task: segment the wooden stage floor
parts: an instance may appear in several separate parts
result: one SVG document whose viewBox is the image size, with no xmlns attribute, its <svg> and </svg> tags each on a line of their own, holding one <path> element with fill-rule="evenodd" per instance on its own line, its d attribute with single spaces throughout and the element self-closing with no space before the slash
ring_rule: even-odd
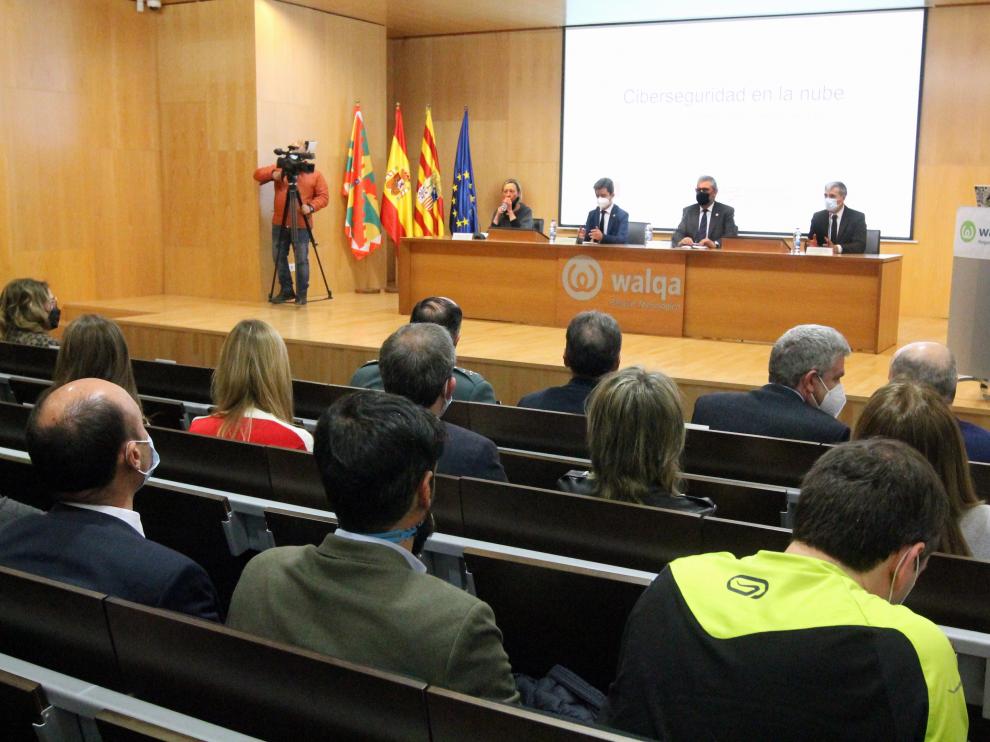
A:
<svg viewBox="0 0 990 742">
<path fill-rule="evenodd" d="M 287 341 L 295 378 L 345 385 L 358 365 L 375 357 L 382 341 L 407 319 L 398 313 L 397 294 L 340 294 L 331 301 L 318 301 L 302 307 L 160 295 L 105 301 L 71 303 L 65 306 L 65 322 L 87 311 L 114 317 L 124 329 L 133 357 L 170 359 L 180 363 L 215 366 L 225 334 L 242 318 L 259 318 L 273 325 Z M 465 319 L 458 349 L 458 364 L 486 375 L 503 403 L 512 404 L 523 394 L 549 385 L 565 383 L 569 377 L 562 363 L 564 329 Z M 747 389 L 766 383 L 770 345 L 624 334 L 622 366 L 638 365 L 663 371 L 677 380 L 684 394 L 688 418 L 697 395 L 720 389 Z M 842 416 L 850 424 L 873 391 L 885 383 L 892 348 L 881 354 L 854 353 L 847 359 L 845 385 L 849 403 Z M 917 340 L 945 340 L 946 320 L 901 317 L 898 346 Z M 961 383 L 955 405 L 958 415 L 990 427 L 990 403 L 982 400 L 976 383 Z"/>
</svg>

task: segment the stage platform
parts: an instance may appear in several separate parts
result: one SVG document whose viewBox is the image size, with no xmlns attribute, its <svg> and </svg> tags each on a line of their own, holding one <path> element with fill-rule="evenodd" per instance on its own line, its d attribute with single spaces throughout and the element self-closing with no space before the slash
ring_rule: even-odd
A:
<svg viewBox="0 0 990 742">
<path fill-rule="evenodd" d="M 366 295 L 348 293 L 302 307 L 160 295 L 105 301 L 67 303 L 63 324 L 82 313 L 94 312 L 115 318 L 122 327 L 134 358 L 167 359 L 186 364 L 215 366 L 225 334 L 242 318 L 259 318 L 273 325 L 286 340 L 295 378 L 346 385 L 357 366 L 376 357 L 382 341 L 408 318 L 398 313 L 398 296 L 386 293 Z M 565 330 L 558 328 L 465 319 L 458 349 L 458 364 L 483 374 L 493 385 L 501 402 L 512 405 L 525 393 L 551 385 L 565 383 L 569 376 L 562 362 Z M 717 390 L 747 389 L 765 384 L 770 346 L 765 344 L 646 336 L 626 333 L 623 340 L 622 366 L 638 365 L 663 371 L 677 380 L 683 392 L 688 420 L 698 395 Z M 849 402 L 841 417 L 851 424 L 872 392 L 886 382 L 889 360 L 895 348 L 913 340 L 946 340 L 946 320 L 901 317 L 898 344 L 883 354 L 853 353 L 847 360 L 844 382 Z M 977 383 L 962 383 L 954 406 L 958 416 L 990 428 L 990 402 L 982 401 Z"/>
</svg>

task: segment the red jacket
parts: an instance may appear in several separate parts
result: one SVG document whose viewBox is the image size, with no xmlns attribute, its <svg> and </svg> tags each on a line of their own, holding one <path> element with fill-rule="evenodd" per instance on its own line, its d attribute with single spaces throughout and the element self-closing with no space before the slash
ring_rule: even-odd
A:
<svg viewBox="0 0 990 742">
<path fill-rule="evenodd" d="M 329 194 L 327 184 L 323 175 L 318 170 L 313 173 L 301 173 L 297 179 L 297 185 L 302 205 L 310 205 L 315 211 L 326 207 L 329 201 Z M 254 173 L 254 179 L 262 185 L 269 182 L 274 181 L 275 185 L 275 198 L 272 221 L 273 225 L 281 225 L 283 213 L 288 191 L 288 183 L 283 177 L 275 181 L 271 175 L 277 168 L 275 164 L 258 168 Z M 302 212 L 300 208 L 300 215 L 297 224 L 303 227 Z"/>
</svg>

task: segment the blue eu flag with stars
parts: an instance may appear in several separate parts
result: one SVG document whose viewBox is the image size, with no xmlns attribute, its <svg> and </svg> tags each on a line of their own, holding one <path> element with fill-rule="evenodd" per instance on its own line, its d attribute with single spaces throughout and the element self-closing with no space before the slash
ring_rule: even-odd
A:
<svg viewBox="0 0 990 742">
<path fill-rule="evenodd" d="M 452 195 L 449 216 L 450 232 L 477 233 L 477 195 L 474 183 L 474 176 L 470 150 L 468 120 L 468 112 L 466 107 L 459 136 L 452 183 Z"/>
</svg>

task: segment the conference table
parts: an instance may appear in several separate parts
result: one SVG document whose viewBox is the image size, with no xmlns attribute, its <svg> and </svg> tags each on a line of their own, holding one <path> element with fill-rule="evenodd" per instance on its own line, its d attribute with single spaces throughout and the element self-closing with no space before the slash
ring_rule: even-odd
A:
<svg viewBox="0 0 990 742">
<path fill-rule="evenodd" d="M 594 308 L 615 316 L 624 332 L 680 337 L 772 342 L 791 326 L 806 323 L 828 324 L 844 334 L 853 350 L 878 353 L 897 343 L 902 256 L 898 255 L 813 255 L 766 251 L 767 240 L 735 240 L 735 249 L 706 250 L 635 245 L 554 244 L 495 240 L 461 240 L 405 237 L 398 252 L 399 309 L 406 314 L 419 299 L 433 295 L 449 296 L 461 305 L 465 317 L 564 328 L 576 313 Z"/>
</svg>

